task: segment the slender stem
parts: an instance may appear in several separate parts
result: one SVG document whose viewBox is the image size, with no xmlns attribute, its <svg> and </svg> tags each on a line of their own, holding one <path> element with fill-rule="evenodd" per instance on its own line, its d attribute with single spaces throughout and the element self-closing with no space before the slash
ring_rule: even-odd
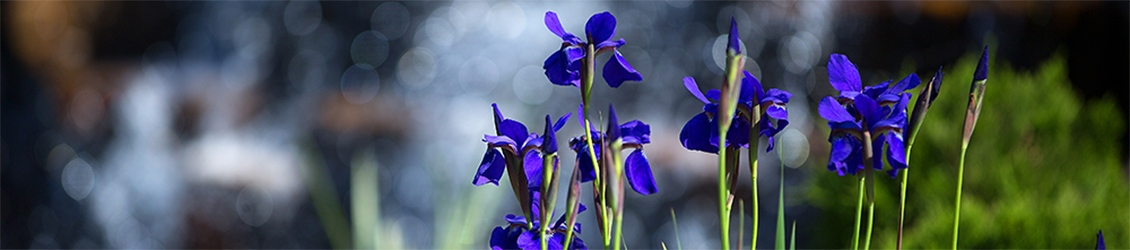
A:
<svg viewBox="0 0 1130 250">
<path fill-rule="evenodd" d="M 718 153 L 719 157 L 718 166 L 718 210 L 720 222 L 721 238 L 721 249 L 728 250 L 729 248 L 729 239 L 728 235 L 729 223 L 729 219 L 727 205 L 727 197 L 726 172 L 727 167 L 726 164 L 726 151 L 724 147 L 720 147 Z M 719 132 L 720 144 L 724 144 L 727 132 L 726 126 L 721 128 Z"/>
<path fill-rule="evenodd" d="M 955 206 L 954 226 L 953 227 L 952 249 L 957 249 L 958 235 L 959 229 L 962 188 L 963 181 L 964 163 L 968 143 L 966 141 L 962 146 L 961 153 L 961 157 L 959 163 L 959 172 L 957 188 Z"/>
<path fill-rule="evenodd" d="M 739 199 L 738 202 L 739 214 L 738 212 L 739 231 L 737 235 L 737 241 L 736 248 L 737 250 L 741 250 L 742 246 L 743 235 L 744 225 L 744 203 L 743 201 Z M 752 250 L 755 247 L 751 247 Z"/>
<path fill-rule="evenodd" d="M 869 219 L 867 227 L 866 236 L 865 234 L 866 239 L 864 242 L 864 248 L 865 250 L 869 249 L 873 226 L 874 218 L 873 220 L 874 214 L 874 202 L 873 200 L 869 202 L 868 207 L 868 217 Z M 873 169 L 868 171 L 873 172 Z"/>
<path fill-rule="evenodd" d="M 752 190 L 752 216 L 753 222 L 751 242 L 751 249 L 757 249 L 757 241 L 759 221 L 759 211 L 758 188 L 757 182 L 758 168 L 757 162 L 759 151 L 759 133 L 757 125 L 760 118 L 760 109 L 759 105 L 755 105 L 750 110 L 749 117 L 750 115 L 749 139 L 748 158 Z"/>
<path fill-rule="evenodd" d="M 900 205 L 899 222 L 897 238 L 896 249 L 901 250 L 903 245 L 903 232 L 905 215 L 906 205 L 905 207 L 906 199 L 906 193 L 908 180 L 909 168 L 901 170 L 902 174 L 902 179 L 900 185 Z M 907 167 L 910 165 L 911 151 L 913 143 L 912 139 L 910 143 L 906 147 L 905 154 Z"/>
<path fill-rule="evenodd" d="M 623 177 L 623 163 L 620 151 L 620 138 L 611 143 L 614 144 L 610 146 L 613 164 L 615 168 L 615 174 L 613 183 L 617 183 L 615 188 L 612 192 L 615 192 L 614 198 L 615 210 L 615 229 L 613 250 L 619 250 L 621 247 L 623 216 L 623 208 L 624 192 L 622 179 Z"/>
<path fill-rule="evenodd" d="M 543 160 L 541 196 L 539 207 L 540 209 L 540 229 L 539 231 L 542 250 L 548 250 L 548 238 L 546 234 L 549 223 L 549 217 L 552 216 L 552 206 L 547 204 L 553 204 L 555 201 L 548 199 L 553 172 L 553 162 L 552 155 L 548 154 L 543 155 Z M 547 141 L 543 143 L 557 143 L 554 141 Z"/>
<path fill-rule="evenodd" d="M 583 68 L 581 72 L 581 85 L 583 113 L 582 116 L 585 123 L 585 130 L 586 142 L 596 177 L 594 181 L 594 189 L 600 190 L 596 192 L 601 201 L 598 208 L 598 212 L 602 215 L 608 214 L 605 205 L 607 205 L 603 182 L 601 176 L 601 170 L 594 147 L 594 143 L 591 131 L 593 126 L 588 118 L 590 103 L 591 90 L 595 71 L 594 67 L 595 57 L 593 44 L 585 47 L 585 57 L 582 62 Z M 609 231 L 610 221 L 605 218 L 601 221 L 602 242 L 606 250 L 609 246 L 611 239 L 607 233 Z M 602 216 L 604 218 L 608 216 Z"/>
<path fill-rule="evenodd" d="M 866 234 L 864 239 L 864 249 L 868 250 L 870 245 L 871 235 L 873 227 L 874 218 L 873 214 L 874 210 L 874 202 L 875 198 L 874 191 L 874 173 L 875 169 L 873 165 L 873 151 L 871 134 L 865 131 L 863 134 L 863 151 L 864 157 L 863 161 L 866 173 L 867 196 L 868 210 L 868 222 Z"/>
<path fill-rule="evenodd" d="M 782 160 L 780 168 L 780 186 L 778 206 L 777 225 L 776 245 L 776 249 L 781 250 L 785 249 L 784 221 L 784 212 L 783 208 L 784 198 L 784 164 Z"/>
<path fill-rule="evenodd" d="M 864 184 L 865 180 L 864 176 L 859 178 L 858 193 L 859 195 L 857 204 L 857 208 L 855 214 L 856 216 L 853 228 L 853 234 L 852 238 L 851 249 L 855 250 L 858 249 L 858 245 L 861 216 L 862 214 L 862 208 L 864 197 Z"/>
</svg>

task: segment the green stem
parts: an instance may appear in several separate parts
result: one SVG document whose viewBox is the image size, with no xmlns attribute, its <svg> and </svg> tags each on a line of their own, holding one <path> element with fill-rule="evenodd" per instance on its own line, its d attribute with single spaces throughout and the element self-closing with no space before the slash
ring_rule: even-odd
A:
<svg viewBox="0 0 1130 250">
<path fill-rule="evenodd" d="M 778 206 L 777 226 L 776 245 L 776 249 L 781 250 L 785 250 L 784 220 L 784 212 L 783 208 L 784 198 L 784 164 L 782 161 L 780 171 L 780 186 Z"/>
<path fill-rule="evenodd" d="M 540 234 L 541 248 L 543 250 L 548 250 L 548 238 L 546 235 L 549 223 L 549 217 L 552 216 L 552 208 L 549 204 L 554 204 L 553 200 L 549 199 L 550 186 L 553 173 L 553 160 L 551 154 L 545 154 L 543 157 L 542 181 L 540 205 L 540 213 L 541 219 L 539 234 Z M 557 143 L 555 142 L 547 141 L 543 143 Z"/>
<path fill-rule="evenodd" d="M 588 117 L 590 104 L 591 90 L 593 83 L 595 70 L 593 62 L 595 61 L 595 50 L 593 45 L 585 46 L 585 57 L 582 62 L 583 68 L 581 72 L 581 86 L 583 114 L 578 114 L 582 116 L 585 123 L 585 132 L 586 142 L 596 177 L 594 181 L 594 188 L 600 190 L 596 192 L 599 197 L 594 198 L 601 200 L 597 211 L 605 219 L 608 210 L 605 208 L 607 201 L 601 173 L 600 165 L 597 159 L 592 136 L 592 126 Z M 606 219 L 600 221 L 602 242 L 605 249 L 608 249 L 611 242 L 611 238 L 608 234 L 610 227 L 610 221 Z"/>
<path fill-rule="evenodd" d="M 961 153 L 961 157 L 959 163 L 959 172 L 957 188 L 955 206 L 954 226 L 953 227 L 952 249 L 957 249 L 958 235 L 959 229 L 962 188 L 963 181 L 964 163 L 968 143 L 966 141 L 962 146 Z"/>
<path fill-rule="evenodd" d="M 751 249 L 757 249 L 757 241 L 759 221 L 759 211 L 758 188 L 757 182 L 758 168 L 757 164 L 759 149 L 758 144 L 759 134 L 756 125 L 759 121 L 760 108 L 755 104 L 755 108 L 751 108 L 749 116 L 751 121 L 749 129 L 749 142 L 750 144 L 748 149 L 749 167 L 751 177 L 752 195 L 752 214 L 753 224 L 751 242 Z"/>
<path fill-rule="evenodd" d="M 873 200 L 869 202 L 868 209 L 868 217 L 869 219 L 867 227 L 866 236 L 865 234 L 866 239 L 864 242 L 864 248 L 865 250 L 869 249 L 873 226 L 874 218 L 873 220 L 874 210 L 874 202 Z M 874 170 L 870 170 L 871 173 Z"/>
<path fill-rule="evenodd" d="M 867 196 L 868 210 L 868 222 L 867 229 L 864 241 L 864 249 L 868 250 L 870 245 L 871 235 L 873 227 L 874 218 L 873 214 L 874 210 L 874 202 L 875 198 L 874 191 L 874 173 L 875 169 L 873 165 L 873 151 L 871 134 L 865 131 L 863 134 L 863 151 L 864 157 L 863 161 L 866 173 Z"/>
<path fill-rule="evenodd" d="M 721 249 L 728 250 L 729 248 L 729 238 L 728 236 L 729 220 L 727 205 L 727 196 L 726 173 L 727 166 L 726 165 L 726 151 L 723 147 L 719 147 L 718 153 L 719 157 L 718 166 L 718 212 L 720 221 L 721 239 Z M 724 142 L 726 137 L 728 124 L 719 130 L 719 141 Z"/>
<path fill-rule="evenodd" d="M 905 209 L 907 184 L 908 182 L 909 166 L 908 168 L 901 170 L 902 174 L 902 179 L 900 185 L 900 204 L 899 223 L 897 237 L 896 249 L 901 250 L 903 243 L 903 228 L 905 216 Z M 912 139 L 910 144 L 908 144 L 905 151 L 906 163 L 908 167 L 910 164 L 911 152 L 913 141 Z"/>
<path fill-rule="evenodd" d="M 616 139 L 616 141 L 612 142 L 609 148 L 611 152 L 614 167 L 616 172 L 614 176 L 615 181 L 611 182 L 617 184 L 613 192 L 615 192 L 614 198 L 615 210 L 615 220 L 614 224 L 615 228 L 613 250 L 619 250 L 621 247 L 623 216 L 623 202 L 624 198 L 623 179 L 623 164 L 622 157 L 620 152 L 621 148 L 620 139 Z"/>
<path fill-rule="evenodd" d="M 855 214 L 856 216 L 853 228 L 853 234 L 852 238 L 851 249 L 855 250 L 858 249 L 859 236 L 860 224 L 862 212 L 862 208 L 864 197 L 864 192 L 865 178 L 861 177 L 859 178 L 858 193 L 859 195 L 857 204 L 857 208 Z"/>
</svg>

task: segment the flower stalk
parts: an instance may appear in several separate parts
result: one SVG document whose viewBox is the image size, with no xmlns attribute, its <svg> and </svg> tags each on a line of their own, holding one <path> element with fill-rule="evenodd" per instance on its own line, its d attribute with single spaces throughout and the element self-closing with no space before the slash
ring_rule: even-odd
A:
<svg viewBox="0 0 1130 250">
<path fill-rule="evenodd" d="M 960 214 L 965 155 L 974 129 L 980 113 L 987 79 L 988 69 L 988 60 L 987 47 L 985 45 L 982 56 L 974 73 L 974 77 L 971 85 L 968 104 L 964 121 L 961 150 L 961 154 L 959 162 L 959 168 L 958 179 L 955 202 L 955 211 L 952 242 L 952 249 L 957 249 L 958 236 L 959 232 Z"/>
<path fill-rule="evenodd" d="M 910 165 L 911 152 L 917 135 L 920 130 L 927 112 L 938 95 L 944 74 L 940 66 L 931 81 L 924 87 L 917 98 L 915 107 L 910 118 L 909 125 L 906 130 L 907 140 L 905 152 L 907 166 Z M 902 178 L 900 182 L 900 202 L 899 223 L 897 237 L 896 249 L 901 250 L 903 245 L 903 227 L 904 229 L 906 195 L 909 171 L 909 167 L 902 171 Z"/>
</svg>

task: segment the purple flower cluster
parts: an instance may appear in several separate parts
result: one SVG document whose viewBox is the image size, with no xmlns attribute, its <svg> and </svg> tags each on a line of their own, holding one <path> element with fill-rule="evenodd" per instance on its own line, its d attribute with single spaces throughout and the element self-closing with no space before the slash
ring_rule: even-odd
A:
<svg viewBox="0 0 1130 250">
<path fill-rule="evenodd" d="M 608 12 L 599 13 L 590 17 L 585 27 L 586 39 L 582 39 L 564 30 L 555 12 L 550 11 L 546 13 L 544 21 L 549 30 L 563 40 L 561 48 L 546 59 L 543 66 L 546 75 L 551 82 L 558 85 L 571 85 L 581 87 L 582 58 L 608 51 L 615 52 L 604 65 L 602 77 L 613 88 L 619 87 L 624 81 L 641 81 L 642 77 L 626 60 L 616 49 L 625 44 L 625 39 L 612 40 L 616 27 L 616 18 Z"/>
<path fill-rule="evenodd" d="M 606 143 L 620 139 L 624 148 L 634 148 L 624 162 L 625 176 L 633 190 L 642 195 L 649 195 L 658 191 L 648 162 L 642 150 L 643 145 L 650 143 L 650 126 L 638 120 L 634 120 L 618 125 L 617 117 L 614 109 L 610 105 L 607 134 L 592 130 L 595 152 L 603 152 Z M 583 135 L 570 140 L 570 146 L 577 154 L 577 163 L 581 171 L 581 182 L 588 182 L 596 178 L 595 169 L 589 156 L 587 144 Z M 602 160 L 601 154 L 597 154 L 597 161 Z M 583 118 L 578 121 L 583 125 Z"/>
<path fill-rule="evenodd" d="M 827 120 L 832 132 L 829 137 L 832 147 L 828 169 L 841 175 L 854 174 L 864 169 L 864 139 L 871 139 L 873 169 L 882 170 L 883 146 L 887 146 L 885 151 L 887 161 L 893 168 L 887 172 L 892 178 L 896 176 L 899 170 L 907 168 L 903 134 L 902 130 L 907 126 L 907 107 L 911 94 L 903 92 L 919 86 L 920 80 L 914 72 L 893 85 L 888 81 L 872 86 L 863 87 L 856 66 L 850 62 L 846 56 L 841 54 L 833 54 L 827 64 L 829 80 L 833 88 L 840 91 L 840 95 L 825 97 L 818 106 L 819 114 Z"/>
<path fill-rule="evenodd" d="M 763 110 L 757 120 L 759 136 L 765 136 L 769 138 L 769 145 L 766 152 L 773 150 L 774 136 L 788 124 L 788 113 L 785 106 L 793 95 L 788 92 L 774 88 L 766 91 L 757 79 L 748 72 L 744 72 L 744 77 L 741 82 L 741 91 L 738 102 L 738 107 L 732 115 L 733 121 L 727 133 L 726 141 L 723 146 L 731 146 L 748 147 L 750 138 L 749 134 L 752 118 L 751 114 L 756 106 Z M 704 103 L 703 112 L 695 116 L 685 124 L 680 134 L 680 141 L 685 148 L 700 151 L 716 154 L 720 147 L 719 139 L 718 108 L 721 92 L 716 89 L 712 89 L 703 94 L 692 77 L 684 77 L 684 85 L 691 94 Z M 769 118 L 777 120 L 776 127 Z"/>
</svg>

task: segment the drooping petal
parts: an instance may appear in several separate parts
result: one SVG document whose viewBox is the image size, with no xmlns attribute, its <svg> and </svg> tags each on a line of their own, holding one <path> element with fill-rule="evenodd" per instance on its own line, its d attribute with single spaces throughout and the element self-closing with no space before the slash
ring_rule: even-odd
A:
<svg viewBox="0 0 1130 250">
<path fill-rule="evenodd" d="M 988 60 L 989 60 L 987 52 L 987 45 L 983 48 L 983 53 L 980 60 L 974 73 L 974 81 L 986 80 L 988 73 Z"/>
<path fill-rule="evenodd" d="M 742 117 L 736 116 L 732 120 L 732 122 L 727 131 L 727 138 L 726 145 L 744 147 L 748 147 L 749 143 L 749 135 L 751 126 L 750 121 Z M 716 134 L 712 136 L 718 136 Z"/>
<path fill-rule="evenodd" d="M 828 169 L 831 171 L 837 172 L 838 175 L 842 176 L 848 173 L 854 174 L 856 171 L 849 169 L 849 159 L 855 151 L 855 147 L 857 146 L 856 142 L 853 137 L 847 136 L 849 137 L 838 137 L 833 140 L 829 158 Z"/>
<path fill-rule="evenodd" d="M 638 120 L 632 120 L 620 126 L 621 135 L 624 144 L 635 144 L 639 145 L 646 144 L 650 143 L 650 126 Z"/>
<path fill-rule="evenodd" d="M 891 132 L 884 134 L 888 147 L 886 151 L 887 155 L 887 161 L 895 170 L 907 168 L 904 139 L 901 133 Z"/>
<path fill-rule="evenodd" d="M 818 107 L 818 111 L 821 117 L 832 122 L 851 122 L 855 120 L 855 118 L 833 97 L 829 97 L 822 99 Z"/>
<path fill-rule="evenodd" d="M 637 72 L 622 56 L 619 51 L 614 51 L 614 53 L 604 65 L 602 75 L 605 81 L 613 88 L 618 88 L 624 81 L 642 81 L 642 75 Z"/>
<path fill-rule="evenodd" d="M 491 237 L 489 241 L 490 246 L 492 250 L 502 250 L 506 249 L 507 230 L 501 227 L 496 227 L 492 232 Z"/>
<path fill-rule="evenodd" d="M 710 101 L 706 98 L 698 87 L 697 84 L 693 78 L 688 76 L 683 78 L 685 88 L 694 96 L 698 99 L 704 103 L 710 103 Z"/>
<path fill-rule="evenodd" d="M 614 35 L 616 27 L 616 20 L 614 16 L 608 12 L 601 12 L 590 17 L 586 24 L 586 35 L 590 44 L 597 44 L 609 40 Z"/>
<path fill-rule="evenodd" d="M 545 61 L 542 68 L 545 70 L 545 74 L 550 82 L 557 85 L 574 85 L 579 87 L 579 72 L 576 72 L 569 70 L 570 61 L 569 60 L 564 49 L 551 54 Z"/>
<path fill-rule="evenodd" d="M 680 133 L 680 141 L 685 149 L 695 150 L 710 153 L 718 153 L 718 146 L 710 144 L 710 139 L 711 129 L 709 116 L 705 113 L 700 113 L 693 117 L 685 124 Z"/>
<path fill-rule="evenodd" d="M 731 23 L 730 32 L 728 36 L 729 40 L 727 45 L 728 49 L 733 50 L 735 54 L 740 54 L 742 53 L 741 49 L 741 45 L 740 36 L 737 30 L 737 24 L 735 19 L 731 16 Z"/>
<path fill-rule="evenodd" d="M 766 110 L 766 115 L 771 118 L 781 120 L 787 120 L 788 118 L 788 114 L 787 110 L 785 106 L 779 105 L 769 105 Z"/>
<path fill-rule="evenodd" d="M 607 140 L 611 143 L 621 138 L 621 132 L 619 126 L 618 119 L 614 107 L 610 103 L 609 110 L 607 124 L 608 122 L 605 132 L 605 140 Z"/>
<path fill-rule="evenodd" d="M 480 186 L 487 183 L 492 183 L 497 186 L 500 179 L 505 169 L 505 159 L 501 153 L 497 150 L 489 147 L 482 160 L 473 180 L 473 184 L 476 186 Z"/>
<path fill-rule="evenodd" d="M 629 155 L 625 162 L 624 170 L 628 181 L 633 190 L 642 195 L 649 195 L 657 192 L 657 187 L 653 177 L 651 169 L 647 160 L 643 153 L 642 149 L 637 148 Z"/>
<path fill-rule="evenodd" d="M 543 164 L 542 155 L 536 150 L 531 150 L 525 154 L 523 163 L 527 181 L 527 188 L 531 190 L 541 190 L 541 187 L 543 178 Z"/>
<path fill-rule="evenodd" d="M 789 121 L 782 119 L 777 121 L 777 126 L 775 127 L 771 126 L 770 120 L 764 119 L 758 122 L 762 124 L 760 127 L 760 135 L 769 138 L 769 144 L 767 147 L 766 152 L 770 152 L 774 147 L 774 143 L 775 135 L 784 129 L 789 123 Z"/>
<path fill-rule="evenodd" d="M 860 92 L 862 87 L 859 73 L 855 65 L 843 54 L 832 54 L 828 62 L 827 67 L 829 77 L 829 81 L 833 88 L 842 92 Z"/>
</svg>

